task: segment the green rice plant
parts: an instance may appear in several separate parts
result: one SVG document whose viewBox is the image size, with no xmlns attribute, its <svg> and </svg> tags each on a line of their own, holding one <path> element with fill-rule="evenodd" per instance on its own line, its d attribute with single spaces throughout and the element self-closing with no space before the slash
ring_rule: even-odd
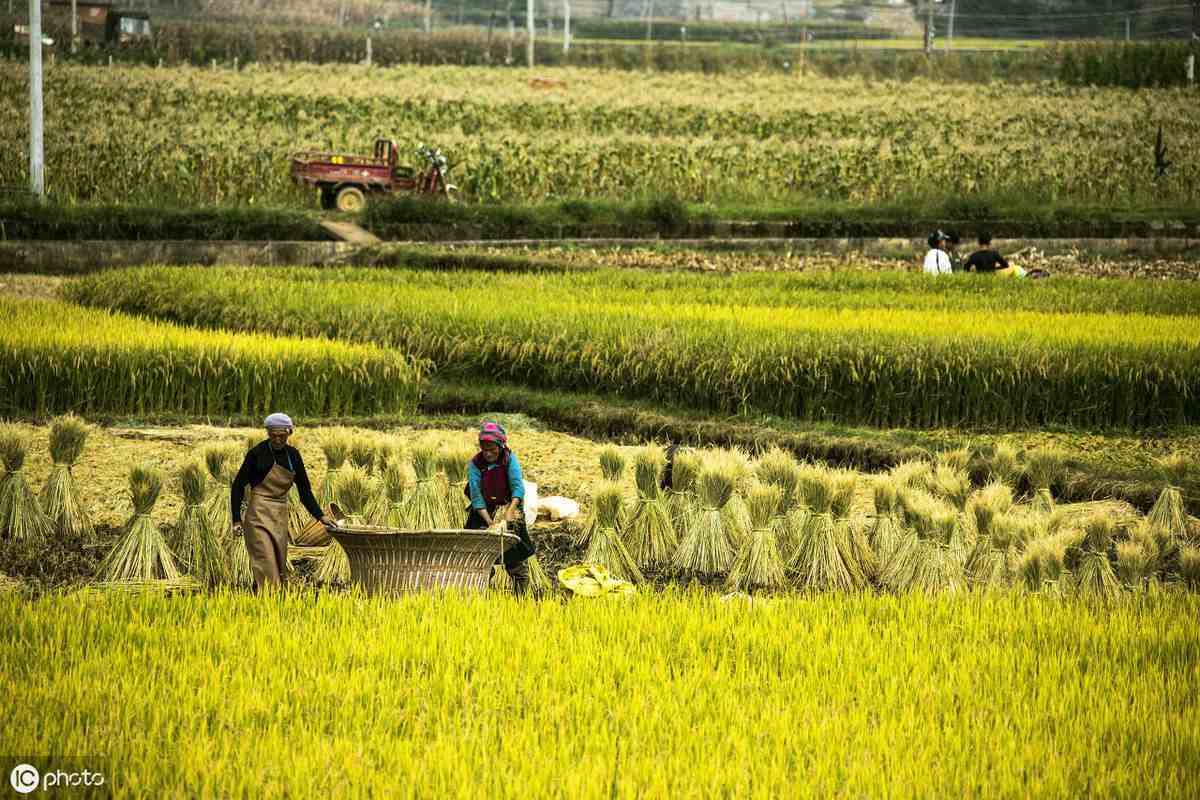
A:
<svg viewBox="0 0 1200 800">
<path fill-rule="evenodd" d="M 779 448 L 773 448 L 762 455 L 754 464 L 754 474 L 763 483 L 778 487 L 781 492 L 780 513 L 786 515 L 796 505 L 798 498 L 798 488 L 800 477 L 800 468 L 791 454 Z"/>
<path fill-rule="evenodd" d="M 0 428 L 0 459 L 6 471 L 0 482 L 0 536 L 17 541 L 41 541 L 51 533 L 52 522 L 44 513 L 37 497 L 29 486 L 24 470 L 25 460 L 30 444 L 30 437 L 15 426 L 5 425 Z"/>
<path fill-rule="evenodd" d="M 231 488 L 244 456 L 244 452 L 239 445 L 227 442 L 205 446 L 199 453 L 212 480 L 205 504 L 205 513 L 209 516 L 213 530 L 223 535 L 232 529 Z"/>
<path fill-rule="evenodd" d="M 272 398 L 286 397 L 292 413 L 335 416 L 356 413 L 406 413 L 414 410 L 428 365 L 396 351 L 369 344 L 358 345 L 328 340 L 203 330 L 46 300 L 0 300 L 0 414 L 49 414 L 61 412 L 137 414 L 168 413 L 192 416 L 269 413 Z"/>
<path fill-rule="evenodd" d="M 197 460 L 185 462 L 180 468 L 177 477 L 183 506 L 174 531 L 174 550 L 179 556 L 189 575 L 201 583 L 212 587 L 228 581 L 227 561 L 221 547 L 221 536 L 212 526 L 210 517 L 205 511 L 203 505 L 207 492 L 207 478 L 205 465 Z"/>
<path fill-rule="evenodd" d="M 105 581 L 131 581 L 176 580 L 180 575 L 174 557 L 150 515 L 163 487 L 164 476 L 161 470 L 150 462 L 133 466 L 129 476 L 129 493 L 133 508 L 133 514 L 124 527 L 116 544 L 98 567 L 98 579 Z"/>
<path fill-rule="evenodd" d="M 360 526 L 366 522 L 365 515 L 375 492 L 370 475 L 364 467 L 351 464 L 340 469 L 333 487 L 334 500 L 347 516 L 347 523 Z M 328 545 L 324 556 L 319 561 L 314 577 L 321 583 L 347 585 L 351 577 L 348 557 L 343 547 L 335 540 Z"/>
<path fill-rule="evenodd" d="M 711 577 L 726 573 L 733 561 L 734 550 L 728 531 L 724 510 L 734 494 L 735 474 L 728 467 L 719 466 L 704 466 L 698 476 L 696 506 L 685 523 L 684 532 L 672 560 L 672 569 L 679 574 Z"/>
<path fill-rule="evenodd" d="M 414 482 L 404 497 L 402 517 L 406 528 L 412 530 L 435 530 L 461 527 L 461 522 L 450 519 L 446 501 L 447 490 L 445 478 L 437 471 L 439 447 L 436 443 L 427 440 L 415 444 L 410 451 L 414 473 Z"/>
<path fill-rule="evenodd" d="M 622 533 L 619 529 L 621 523 L 623 500 L 622 488 L 614 482 L 604 482 L 597 487 L 592 496 L 594 524 L 590 533 L 588 546 L 583 561 L 605 567 L 613 576 L 636 583 L 642 582 L 644 578 L 634 558 L 624 543 Z"/>
<path fill-rule="evenodd" d="M 90 539 L 94 530 L 90 517 L 82 503 L 79 488 L 72 471 L 81 453 L 90 429 L 84 421 L 71 413 L 52 420 L 49 436 L 49 448 L 52 464 L 51 471 L 41 495 L 41 504 L 54 532 L 61 536 Z"/>
<path fill-rule="evenodd" d="M 318 497 L 322 509 L 329 509 L 330 505 L 335 499 L 335 487 L 339 472 L 345 465 L 349 458 L 354 439 L 352 432 L 339 428 L 334 428 L 323 431 L 320 440 L 320 446 L 326 461 L 326 472 L 321 491 Z"/>
<path fill-rule="evenodd" d="M 608 445 L 601 448 L 598 456 L 603 480 L 611 482 L 619 482 L 623 476 L 626 463 L 625 458 L 615 446 Z"/>
<path fill-rule="evenodd" d="M 765 484 L 752 487 L 747 495 L 747 505 L 751 520 L 751 532 L 745 544 L 739 549 L 730 569 L 726 585 L 731 591 L 780 590 L 786 586 L 785 566 L 778 549 L 777 532 L 783 521 L 782 509 L 783 491 L 778 485 Z"/>
<path fill-rule="evenodd" d="M 633 507 L 625 516 L 625 537 L 628 542 L 628 548 L 637 563 L 643 570 L 660 569 L 668 565 L 678 545 L 678 538 L 673 525 L 669 507 L 659 487 L 659 478 L 665 465 L 665 456 L 657 447 L 645 447 L 636 452 L 634 459 L 634 475 L 638 494 Z"/>
<path fill-rule="evenodd" d="M 1011 443 L 1001 442 L 994 445 L 993 452 L 988 461 L 989 480 L 1002 482 L 1011 487 L 1016 487 L 1024 475 L 1024 471 L 1021 465 L 1018 451 Z"/>
</svg>

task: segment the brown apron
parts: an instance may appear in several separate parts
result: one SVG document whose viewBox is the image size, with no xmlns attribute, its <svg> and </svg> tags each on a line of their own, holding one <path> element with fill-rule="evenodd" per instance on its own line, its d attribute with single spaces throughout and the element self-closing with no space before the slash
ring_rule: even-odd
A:
<svg viewBox="0 0 1200 800">
<path fill-rule="evenodd" d="M 243 516 L 243 535 L 251 563 L 251 569 L 256 589 L 261 590 L 265 584 L 280 586 L 287 568 L 288 518 L 288 493 L 295 480 L 295 473 L 276 463 L 261 483 L 251 489 L 246 510 Z"/>
</svg>

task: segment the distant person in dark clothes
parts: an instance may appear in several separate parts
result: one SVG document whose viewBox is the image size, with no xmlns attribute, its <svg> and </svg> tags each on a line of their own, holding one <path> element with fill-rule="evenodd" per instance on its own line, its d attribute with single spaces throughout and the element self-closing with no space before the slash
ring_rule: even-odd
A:
<svg viewBox="0 0 1200 800">
<path fill-rule="evenodd" d="M 964 268 L 966 272 L 989 273 L 994 273 L 999 270 L 1008 270 L 1010 266 L 1006 259 L 997 252 L 992 246 L 992 236 L 987 233 L 982 233 L 978 238 L 979 248 L 968 257 Z"/>
</svg>

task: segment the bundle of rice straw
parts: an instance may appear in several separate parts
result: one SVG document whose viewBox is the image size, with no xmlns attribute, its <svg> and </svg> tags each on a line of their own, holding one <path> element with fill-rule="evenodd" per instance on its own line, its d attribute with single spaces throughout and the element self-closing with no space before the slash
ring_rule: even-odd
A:
<svg viewBox="0 0 1200 800">
<path fill-rule="evenodd" d="M 898 507 L 906 528 L 879 572 L 880 584 L 893 591 L 922 590 L 928 592 L 961 590 L 967 586 L 966 565 L 971 552 L 960 515 L 942 500 L 921 489 L 909 487 L 897 492 Z"/>
<path fill-rule="evenodd" d="M 1025 474 L 1020 464 L 1018 452 L 1014 446 L 1008 443 L 1001 442 L 994 446 L 992 455 L 988 462 L 989 480 L 1002 482 L 1014 488 Z"/>
<path fill-rule="evenodd" d="M 603 480 L 610 482 L 619 482 L 623 476 L 625 467 L 625 458 L 615 446 L 607 445 L 600 450 L 599 459 Z"/>
<path fill-rule="evenodd" d="M 696 505 L 685 524 L 684 533 L 672 561 L 673 569 L 678 573 L 705 576 L 713 576 L 725 573 L 732 564 L 734 552 L 727 529 L 727 516 L 723 511 L 734 494 L 735 475 L 724 465 L 716 465 L 702 468 L 697 483 L 698 494 Z"/>
<path fill-rule="evenodd" d="M 529 573 L 529 588 L 532 593 L 536 595 L 541 595 L 553 590 L 554 586 L 554 582 L 548 574 L 535 553 L 527 561 Z"/>
<path fill-rule="evenodd" d="M 1146 522 L 1162 536 L 1177 541 L 1188 537 L 1188 522 L 1181 487 L 1185 482 L 1192 467 L 1190 461 L 1181 454 L 1158 460 L 1158 465 L 1166 484 L 1146 518 Z"/>
<path fill-rule="evenodd" d="M 644 569 L 659 569 L 669 564 L 671 557 L 678 545 L 678 540 L 665 499 L 659 487 L 659 477 L 665 465 L 665 456 L 658 448 L 648 447 L 637 451 L 634 460 L 634 473 L 638 496 L 632 509 L 626 514 L 625 537 L 628 542 L 630 551 L 638 565 Z"/>
<path fill-rule="evenodd" d="M 451 520 L 447 511 L 445 479 L 437 472 L 438 454 L 437 446 L 430 442 L 422 442 L 412 448 L 411 454 L 414 473 L 414 483 L 403 499 L 403 513 L 404 527 L 413 530 L 429 530 L 461 527 L 462 520 Z"/>
<path fill-rule="evenodd" d="M 406 449 L 402 440 L 394 434 L 387 434 L 376 438 L 376 452 L 375 461 L 376 467 L 380 472 L 389 464 L 395 461 L 406 463 L 407 459 Z"/>
<path fill-rule="evenodd" d="M 1116 544 L 1117 574 L 1122 582 L 1135 590 L 1143 588 L 1156 573 L 1158 564 L 1158 552 L 1152 536 L 1141 532 L 1126 541 Z"/>
<path fill-rule="evenodd" d="M 78 485 L 75 480 L 72 470 L 79 457 L 90 430 L 85 422 L 73 414 L 57 417 L 52 423 L 49 435 L 49 451 L 53 465 L 41 497 L 41 504 L 52 526 L 52 530 L 61 536 L 76 538 L 90 538 L 94 530 L 90 518 L 82 504 Z"/>
<path fill-rule="evenodd" d="M 1200 590 L 1200 547 L 1189 545 L 1182 545 L 1180 552 L 1180 578 L 1188 588 L 1194 591 Z"/>
<path fill-rule="evenodd" d="M 176 550 L 191 576 L 200 582 L 209 586 L 215 586 L 228 580 L 227 566 L 218 535 L 211 526 L 211 519 L 204 509 L 203 504 L 207 490 L 207 478 L 204 465 L 197 461 L 189 461 L 180 468 L 177 478 L 184 504 L 175 528 L 174 539 Z"/>
<path fill-rule="evenodd" d="M 972 453 L 970 445 L 965 445 L 951 450 L 944 450 L 937 453 L 935 459 L 936 466 L 946 468 L 953 472 L 965 472 L 969 469 Z"/>
<path fill-rule="evenodd" d="M 98 577 L 104 581 L 147 581 L 159 579 L 174 580 L 181 577 L 174 558 L 158 528 L 151 519 L 150 514 L 161 492 L 164 481 L 163 472 L 152 464 L 148 463 L 132 467 L 129 478 L 133 514 L 127 523 L 116 545 L 99 566 Z"/>
<path fill-rule="evenodd" d="M 797 503 L 801 470 L 799 465 L 789 453 L 776 447 L 763 454 L 754 464 L 754 473 L 760 482 L 777 487 L 780 491 L 780 513 L 786 515 Z"/>
<path fill-rule="evenodd" d="M 606 568 L 612 575 L 635 583 L 644 580 L 636 562 L 623 542 L 619 529 L 623 502 L 622 488 L 615 483 L 606 482 L 599 485 L 593 494 L 593 523 L 584 560 L 589 563 L 598 564 Z"/>
<path fill-rule="evenodd" d="M 231 499 L 231 487 L 244 456 L 240 446 L 234 443 L 227 442 L 208 446 L 201 450 L 201 456 L 212 479 L 212 485 L 205 501 L 205 512 L 209 517 L 213 530 L 222 536 L 226 535 L 232 528 Z"/>
<path fill-rule="evenodd" d="M 407 491 L 412 482 L 407 465 L 397 457 L 387 460 L 381 475 L 381 492 L 377 493 L 376 498 L 369 512 L 368 517 L 372 524 L 393 529 L 401 529 L 405 528 L 404 511 L 404 503 Z"/>
<path fill-rule="evenodd" d="M 1012 490 L 1007 484 L 993 479 L 989 484 L 971 495 L 966 504 L 966 517 L 969 523 L 973 525 L 976 538 L 990 538 L 994 521 L 1008 513 L 1012 509 L 1014 500 Z"/>
<path fill-rule="evenodd" d="M 1075 530 L 1069 530 L 1037 539 L 1027 544 L 1017 563 L 1017 573 L 1024 581 L 1026 588 L 1030 591 L 1045 591 L 1057 595 L 1066 594 L 1071 587 L 1071 575 L 1067 565 L 1068 550 L 1078 546 L 1083 541 L 1083 532 Z"/>
<path fill-rule="evenodd" d="M 690 516 L 695 505 L 697 483 L 701 468 L 701 460 L 694 451 L 677 449 L 672 460 L 672 485 L 665 497 L 678 540 L 683 534 L 686 522 Z"/>
<path fill-rule="evenodd" d="M 844 515 L 850 508 L 845 494 L 848 482 L 844 477 L 839 480 L 827 471 L 813 470 L 802 473 L 801 491 L 810 507 L 810 516 L 800 536 L 799 545 L 788 567 L 795 573 L 797 587 L 806 591 L 851 591 L 863 588 L 868 581 L 853 551 L 851 526 Z M 843 512 L 843 518 L 834 521 L 834 500 L 839 502 L 839 510 Z"/>
<path fill-rule="evenodd" d="M 1048 513 L 1054 509 L 1053 488 L 1062 484 L 1066 476 L 1066 454 L 1056 448 L 1040 448 L 1027 452 L 1024 469 L 1036 493 L 1034 503 L 1035 508 Z"/>
<path fill-rule="evenodd" d="M 726 534 L 735 553 L 748 539 L 752 529 L 752 523 L 744 494 L 754 484 L 754 476 L 752 462 L 748 454 L 737 448 L 712 450 L 706 454 L 706 462 L 711 468 L 730 475 L 733 479 L 734 491 L 722 511 Z"/>
<path fill-rule="evenodd" d="M 329 509 L 331 504 L 335 501 L 335 492 L 334 487 L 337 481 L 338 472 L 343 468 L 349 457 L 353 439 L 352 435 L 346 430 L 339 428 L 325 430 L 320 439 L 320 446 L 326 461 L 327 469 L 318 501 L 322 509 Z"/>
<path fill-rule="evenodd" d="M 956 508 L 960 510 L 964 509 L 972 491 L 972 487 L 969 477 L 966 472 L 946 465 L 938 465 L 928 479 L 927 487 L 932 494 L 949 502 Z"/>
<path fill-rule="evenodd" d="M 926 486 L 929 476 L 932 475 L 933 467 L 929 462 L 921 460 L 909 460 L 900 463 L 893 467 L 889 473 L 898 490 L 916 486 Z"/>
<path fill-rule="evenodd" d="M 503 564 L 493 564 L 491 579 L 489 583 L 489 588 L 501 594 L 510 595 L 514 593 L 514 583 Z"/>
<path fill-rule="evenodd" d="M 6 472 L 0 483 L 0 536 L 18 540 L 40 541 L 48 536 L 52 529 L 52 522 L 45 514 L 37 497 L 29 486 L 24 471 L 24 464 L 30 444 L 30 437 L 15 426 L 5 425 L 0 430 L 0 459 L 4 465 Z"/>
<path fill-rule="evenodd" d="M 1111 518 L 1102 513 L 1095 513 L 1083 523 L 1081 541 L 1070 565 L 1075 575 L 1075 589 L 1078 594 L 1101 601 L 1111 601 L 1120 592 L 1120 585 L 1109 557 L 1109 553 L 1117 534 L 1117 526 Z"/>
<path fill-rule="evenodd" d="M 366 469 L 358 465 L 342 466 L 333 487 L 334 500 L 347 516 L 347 523 L 358 525 L 364 524 L 366 509 L 372 498 L 373 488 L 370 477 Z M 349 561 L 344 549 L 335 539 L 328 547 L 324 556 L 319 562 L 314 576 L 317 581 L 324 583 L 348 583 L 350 579 L 350 568 Z"/>
<path fill-rule="evenodd" d="M 468 513 L 469 502 L 464 493 L 464 488 L 467 484 L 469 463 L 476 453 L 473 449 L 461 447 L 447 446 L 439 450 L 438 455 L 439 470 L 445 477 L 445 493 L 446 519 L 453 523 L 457 520 L 465 520 Z"/>
<path fill-rule="evenodd" d="M 747 505 L 751 519 L 752 530 L 747 542 L 738 552 L 731 567 L 727 583 L 728 588 L 733 591 L 750 591 L 754 589 L 778 590 L 786 586 L 785 568 L 777 545 L 777 534 L 784 521 L 782 510 L 783 491 L 778 485 L 765 484 L 752 487 L 748 492 Z"/>
<path fill-rule="evenodd" d="M 1052 533 L 1067 528 L 1081 528 L 1093 517 L 1102 516 L 1108 518 L 1118 530 L 1129 534 L 1143 522 L 1143 516 L 1127 501 L 1110 499 L 1078 502 L 1056 505 L 1047 518 L 1048 529 Z"/>
<path fill-rule="evenodd" d="M 875 556 L 876 564 L 883 565 L 891 559 L 904 535 L 904 529 L 899 519 L 900 510 L 897 490 L 893 478 L 882 476 L 875 479 L 873 487 L 874 506 L 876 512 L 868 531 L 868 542 Z"/>
<path fill-rule="evenodd" d="M 375 465 L 377 453 L 377 443 L 375 437 L 370 434 L 361 432 L 353 434 L 349 438 L 348 459 L 351 464 L 369 473 Z"/>
</svg>

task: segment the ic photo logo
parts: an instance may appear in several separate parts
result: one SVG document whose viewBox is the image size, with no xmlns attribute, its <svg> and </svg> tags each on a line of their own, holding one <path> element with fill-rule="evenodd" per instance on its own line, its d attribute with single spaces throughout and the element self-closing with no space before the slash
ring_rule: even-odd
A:
<svg viewBox="0 0 1200 800">
<path fill-rule="evenodd" d="M 10 784 L 15 791 L 21 794 L 28 794 L 36 790 L 40 784 L 40 774 L 37 768 L 29 764 L 19 764 L 11 770 L 9 778 Z"/>
</svg>

